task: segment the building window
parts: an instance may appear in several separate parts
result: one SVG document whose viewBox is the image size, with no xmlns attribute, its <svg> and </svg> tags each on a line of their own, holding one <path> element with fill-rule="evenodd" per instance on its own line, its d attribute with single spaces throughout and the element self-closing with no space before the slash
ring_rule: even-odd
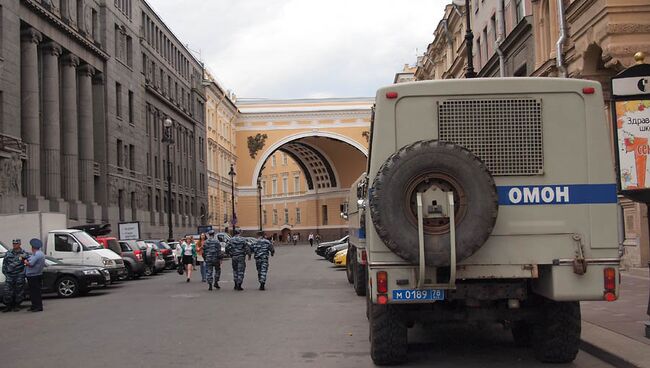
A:
<svg viewBox="0 0 650 368">
<path fill-rule="evenodd" d="M 118 118 L 122 118 L 122 104 L 121 95 L 122 97 L 121 88 L 121 84 L 117 82 L 116 83 L 115 91 L 116 107 L 116 114 Z"/>
<path fill-rule="evenodd" d="M 323 205 L 322 208 L 321 213 L 322 211 L 322 225 L 328 225 L 328 216 L 327 205 Z"/>
<path fill-rule="evenodd" d="M 142 68 L 141 72 L 146 78 L 148 81 L 147 68 L 148 64 L 147 57 L 145 53 L 142 53 Z"/>
<path fill-rule="evenodd" d="M 276 157 L 274 154 L 272 157 L 272 167 L 276 167 Z"/>
<path fill-rule="evenodd" d="M 497 34 L 496 15 L 492 15 L 490 21 L 493 34 L 493 42 L 495 42 L 496 44 Z"/>
<path fill-rule="evenodd" d="M 290 209 L 286 208 L 284 210 L 284 222 L 285 224 L 289 224 L 289 210 Z"/>
<path fill-rule="evenodd" d="M 137 201 L 136 192 L 131 192 L 131 212 L 132 212 L 131 216 L 131 220 L 133 221 L 137 220 Z"/>
<path fill-rule="evenodd" d="M 277 179 L 273 178 L 275 179 L 272 179 L 272 193 L 270 194 L 275 195 L 277 194 Z"/>
<path fill-rule="evenodd" d="M 277 209 L 273 209 L 273 225 L 277 225 L 278 221 L 278 213 Z"/>
<path fill-rule="evenodd" d="M 490 56 L 488 53 L 489 53 L 488 36 L 487 29 L 487 25 L 483 30 L 482 35 L 483 41 L 484 39 L 483 46 L 484 50 L 482 52 L 484 56 L 483 55 L 482 61 L 486 64 Z"/>
<path fill-rule="evenodd" d="M 282 155 L 283 155 L 282 159 L 284 167 L 285 166 L 287 166 L 288 162 L 288 156 L 287 154 L 283 152 Z"/>
<path fill-rule="evenodd" d="M 135 169 L 135 146 L 133 145 L 129 145 L 129 158 L 130 170 L 134 171 Z"/>
<path fill-rule="evenodd" d="M 129 123 L 133 125 L 135 124 L 134 119 L 134 95 L 133 91 L 128 90 L 128 109 L 129 119 Z"/>
<path fill-rule="evenodd" d="M 481 40 L 482 39 L 478 38 L 476 40 L 476 49 L 477 65 L 480 66 L 481 64 L 481 53 L 482 49 L 481 44 Z"/>
<path fill-rule="evenodd" d="M 124 221 L 124 190 L 119 190 L 118 193 L 118 199 L 119 217 L 119 221 Z"/>
<path fill-rule="evenodd" d="M 295 210 L 296 210 L 296 218 L 295 222 L 296 224 L 300 224 L 301 222 L 301 209 L 297 207 Z"/>
<path fill-rule="evenodd" d="M 133 67 L 133 46 L 132 37 L 128 36 L 125 36 L 126 44 L 126 62 L 129 67 Z"/>
<path fill-rule="evenodd" d="M 146 172 L 147 176 L 151 176 L 151 168 L 150 157 L 150 153 L 146 153 Z"/>
<path fill-rule="evenodd" d="M 294 176 L 294 192 L 296 193 L 300 193 L 300 177 L 298 176 Z"/>
<path fill-rule="evenodd" d="M 98 12 L 93 8 L 91 11 L 91 26 L 92 24 L 91 35 L 93 39 L 93 40 L 98 41 L 99 29 L 99 25 Z"/>
<path fill-rule="evenodd" d="M 283 193 L 286 194 L 288 193 L 288 179 L 287 177 L 283 177 L 282 180 Z"/>
<path fill-rule="evenodd" d="M 155 156 L 154 157 L 154 176 L 155 178 L 159 178 L 159 159 L 157 155 Z"/>
<path fill-rule="evenodd" d="M 117 154 L 117 159 L 116 164 L 117 162 L 117 167 L 121 167 L 123 162 L 123 144 L 122 140 L 118 139 L 117 138 L 117 142 L 116 146 L 117 150 L 116 156 Z"/>
<path fill-rule="evenodd" d="M 518 24 L 524 17 L 524 1 L 522 0 L 515 0 L 515 15 L 516 23 Z"/>
</svg>

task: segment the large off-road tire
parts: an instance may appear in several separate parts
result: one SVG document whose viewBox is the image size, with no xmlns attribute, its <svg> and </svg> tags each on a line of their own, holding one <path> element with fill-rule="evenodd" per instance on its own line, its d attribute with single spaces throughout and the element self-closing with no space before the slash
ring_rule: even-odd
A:
<svg viewBox="0 0 650 368">
<path fill-rule="evenodd" d="M 405 260 L 415 263 L 419 261 L 418 231 L 416 205 L 416 195 L 430 187 L 434 187 L 445 192 L 453 191 L 455 200 L 456 244 L 456 256 L 458 261 L 465 259 L 479 249 L 488 238 L 495 224 L 498 211 L 498 199 L 495 183 L 489 171 L 480 159 L 467 149 L 452 143 L 432 140 L 419 141 L 404 147 L 389 157 L 379 170 L 369 192 L 369 203 L 372 220 L 378 234 L 387 247 Z M 450 257 L 449 218 L 425 219 L 424 227 L 426 264 L 433 266 L 448 266 Z M 425 212 L 430 204 L 425 204 Z"/>
<path fill-rule="evenodd" d="M 370 334 L 371 358 L 376 365 L 386 365 L 397 364 L 405 362 L 407 358 L 408 341 L 407 338 L 407 328 L 399 319 L 397 308 L 391 305 L 383 305 L 373 304 L 370 309 Z"/>
<path fill-rule="evenodd" d="M 356 263 L 356 256 L 352 247 L 348 246 L 348 251 L 346 255 L 346 274 L 348 282 L 352 284 L 354 281 L 354 276 L 353 274 L 354 270 L 354 266 Z"/>
<path fill-rule="evenodd" d="M 528 321 L 517 321 L 512 324 L 511 328 L 511 332 L 515 343 L 518 347 L 528 347 L 532 346 L 532 341 L 533 325 Z"/>
<path fill-rule="evenodd" d="M 574 360 L 579 350 L 581 329 L 581 315 L 579 302 L 559 302 L 547 301 L 541 308 L 538 318 L 533 327 L 532 337 L 532 341 L 535 357 L 540 361 L 546 363 L 568 363 Z"/>
<path fill-rule="evenodd" d="M 353 284 L 356 295 L 361 296 L 365 296 L 367 287 L 366 266 L 358 264 L 355 260 L 353 276 L 354 276 Z"/>
</svg>

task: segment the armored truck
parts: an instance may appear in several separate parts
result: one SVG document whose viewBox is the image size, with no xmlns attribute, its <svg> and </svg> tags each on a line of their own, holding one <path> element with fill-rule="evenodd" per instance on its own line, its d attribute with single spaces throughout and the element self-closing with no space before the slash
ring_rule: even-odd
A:
<svg viewBox="0 0 650 368">
<path fill-rule="evenodd" d="M 370 329 L 371 357 L 376 364 L 395 364 L 408 360 L 407 328 L 419 324 L 497 322 L 509 327 L 517 344 L 531 346 L 538 361 L 559 363 L 572 361 L 578 352 L 581 327 L 580 301 L 615 301 L 619 294 L 617 196 L 612 151 L 600 84 L 591 81 L 549 78 L 493 78 L 415 82 L 379 88 L 372 125 L 367 173 L 347 202 L 358 204 L 366 219 L 350 232 L 365 235 L 367 304 Z"/>
</svg>

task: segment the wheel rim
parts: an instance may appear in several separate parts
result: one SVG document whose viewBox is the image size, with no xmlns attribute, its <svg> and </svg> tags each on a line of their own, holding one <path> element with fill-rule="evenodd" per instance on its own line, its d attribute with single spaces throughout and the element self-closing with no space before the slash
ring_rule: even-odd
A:
<svg viewBox="0 0 650 368">
<path fill-rule="evenodd" d="M 73 281 L 69 279 L 65 279 L 65 280 L 60 281 L 58 289 L 60 294 L 65 297 L 73 296 L 76 290 L 76 283 Z"/>
<path fill-rule="evenodd" d="M 146 266 L 148 267 L 145 267 L 145 274 L 146 276 L 150 276 L 152 272 L 152 271 L 150 266 Z"/>
<path fill-rule="evenodd" d="M 407 216 L 411 222 L 417 226 L 417 193 L 426 191 L 431 188 L 445 192 L 451 191 L 454 195 L 455 209 L 455 223 L 458 224 L 462 221 L 467 211 L 468 199 L 466 194 L 462 187 L 454 177 L 445 173 L 427 173 L 416 177 L 410 181 L 407 187 L 405 200 L 409 203 L 406 207 Z M 443 234 L 449 232 L 449 217 L 441 217 L 439 218 L 423 218 L 423 229 L 426 234 Z M 426 207 L 422 209 L 426 211 Z"/>
</svg>

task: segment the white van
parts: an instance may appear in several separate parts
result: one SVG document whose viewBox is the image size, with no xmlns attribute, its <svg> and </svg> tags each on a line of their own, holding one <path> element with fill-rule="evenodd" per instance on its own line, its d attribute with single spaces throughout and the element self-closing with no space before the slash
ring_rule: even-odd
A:
<svg viewBox="0 0 650 368">
<path fill-rule="evenodd" d="M 111 276 L 111 282 L 113 282 L 126 277 L 127 273 L 123 259 L 113 251 L 104 248 L 92 237 L 87 233 L 81 230 L 73 229 L 67 229 L 63 230 L 54 230 L 49 232 L 45 246 L 45 253 L 50 256 L 58 259 L 65 263 L 74 264 L 98 266 L 106 268 L 109 272 Z"/>
</svg>

